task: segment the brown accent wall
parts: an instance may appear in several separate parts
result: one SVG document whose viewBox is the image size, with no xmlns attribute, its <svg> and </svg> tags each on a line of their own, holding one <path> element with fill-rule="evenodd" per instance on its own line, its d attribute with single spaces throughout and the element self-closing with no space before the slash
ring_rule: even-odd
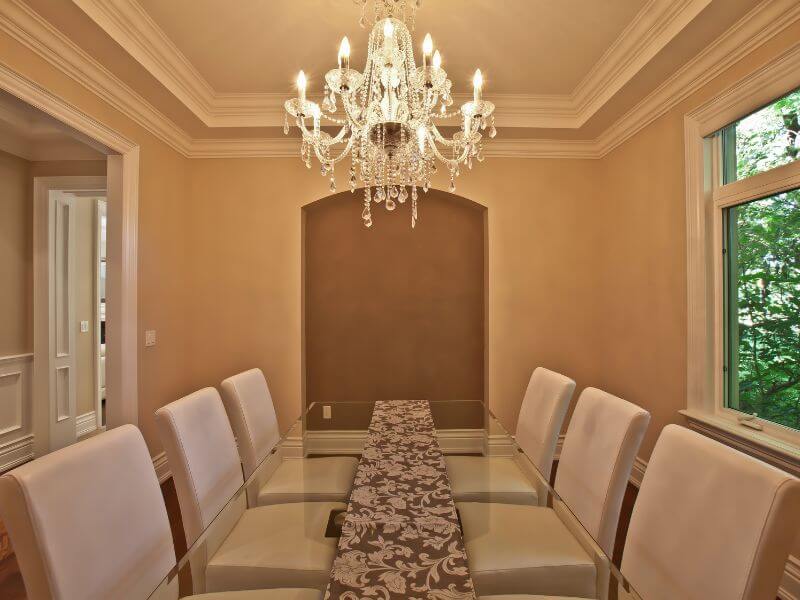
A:
<svg viewBox="0 0 800 600">
<path fill-rule="evenodd" d="M 306 402 L 372 401 L 395 398 L 423 398 L 433 400 L 482 399 L 484 390 L 484 207 L 444 191 L 430 190 L 420 207 L 420 225 L 412 230 L 406 205 L 396 214 L 377 213 L 374 227 L 366 229 L 360 218 L 362 196 L 344 192 L 308 205 L 304 210 Z"/>
</svg>

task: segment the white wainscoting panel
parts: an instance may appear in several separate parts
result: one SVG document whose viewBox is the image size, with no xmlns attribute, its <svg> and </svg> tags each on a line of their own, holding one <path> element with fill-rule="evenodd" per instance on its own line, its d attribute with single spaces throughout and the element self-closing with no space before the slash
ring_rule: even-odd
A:
<svg viewBox="0 0 800 600">
<path fill-rule="evenodd" d="M 32 411 L 32 376 L 33 354 L 23 354 L 0 357 L 0 472 L 4 472 L 33 458 Z"/>
</svg>

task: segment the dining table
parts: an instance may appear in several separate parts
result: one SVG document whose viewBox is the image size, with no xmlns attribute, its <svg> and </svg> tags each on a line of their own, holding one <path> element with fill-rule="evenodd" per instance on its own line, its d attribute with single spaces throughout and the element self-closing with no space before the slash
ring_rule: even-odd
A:
<svg viewBox="0 0 800 600">
<path fill-rule="evenodd" d="M 358 465 L 349 498 L 322 523 L 309 515 L 300 535 L 307 539 L 328 539 L 334 552 L 328 580 L 319 587 L 320 600 L 469 600 L 481 598 L 470 573 L 469 541 L 464 532 L 447 467 L 447 455 L 469 455 L 489 459 L 476 461 L 473 479 L 487 483 L 498 478 L 511 460 L 529 481 L 517 502 L 549 508 L 559 505 L 559 517 L 566 520 L 571 533 L 596 564 L 597 599 L 641 600 L 631 585 L 560 498 L 556 490 L 517 443 L 514 435 L 482 400 L 385 399 L 372 402 L 311 403 L 289 427 L 251 475 L 196 540 L 180 557 L 159 589 L 177 589 L 179 599 L 205 592 L 203 572 L 208 559 L 221 544 L 230 528 L 231 512 L 257 506 L 258 491 L 280 461 L 331 455 L 357 455 Z M 474 535 L 489 534 L 500 525 L 487 520 Z M 154 593 L 149 600 L 175 599 Z M 243 580 L 240 590 L 253 587 Z M 288 545 L 298 540 L 286 539 Z"/>
</svg>

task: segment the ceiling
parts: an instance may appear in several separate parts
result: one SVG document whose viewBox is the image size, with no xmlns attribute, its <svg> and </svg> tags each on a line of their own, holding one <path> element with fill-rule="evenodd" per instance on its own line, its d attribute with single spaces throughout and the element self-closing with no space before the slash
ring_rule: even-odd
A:
<svg viewBox="0 0 800 600">
<path fill-rule="evenodd" d="M 46 114 L 4 91 L 0 90 L 0 150 L 31 161 L 76 160 L 98 160 L 105 159 L 105 149 L 86 137 Z"/>
<path fill-rule="evenodd" d="M 136 112 L 176 149 L 204 143 L 210 154 L 238 152 L 246 156 L 260 139 L 273 149 L 283 137 L 284 101 L 294 94 L 294 78 L 301 67 L 310 75 L 310 96 L 319 99 L 323 74 L 335 65 L 338 43 L 344 34 L 351 38 L 354 65 L 363 64 L 367 32 L 359 27 L 360 8 L 350 0 L 123 0 L 9 0 L 0 14 L 27 26 L 39 19 L 64 36 L 52 49 L 53 60 L 59 61 L 67 44 L 74 47 L 75 62 L 88 58 L 97 63 L 100 91 L 116 88 L 116 102 L 124 112 Z M 629 114 L 642 106 L 689 63 L 699 70 L 725 62 L 713 58 L 698 61 L 715 42 L 748 23 L 747 31 L 777 30 L 800 17 L 795 0 L 483 0 L 422 0 L 412 37 L 418 42 L 430 31 L 452 81 L 457 102 L 469 99 L 471 73 L 479 66 L 486 75 L 485 96 L 495 102 L 499 136 L 490 145 L 560 141 L 591 144 L 595 155 L 599 138 L 627 121 Z M 739 36 L 733 35 L 714 55 L 739 52 Z M 581 154 L 582 146 L 574 145 L 566 151 Z M 193 147 L 192 155 L 204 156 L 204 150 Z"/>
<path fill-rule="evenodd" d="M 467 92 L 474 68 L 481 67 L 488 79 L 487 84 L 491 92 L 513 94 L 570 94 L 647 2 L 644 0 L 618 0 L 599 2 L 592 0 L 471 0 L 425 0 L 417 15 L 413 36 L 419 48 L 425 33 L 431 33 L 455 86 Z M 359 27 L 360 8 L 351 0 L 251 0 L 239 3 L 234 11 L 222 0 L 139 0 L 140 5 L 215 91 L 223 93 L 288 93 L 295 74 L 302 68 L 319 84 L 324 73 L 335 66 L 341 36 L 348 35 L 353 48 L 353 66 L 363 66 L 369 30 Z"/>
</svg>

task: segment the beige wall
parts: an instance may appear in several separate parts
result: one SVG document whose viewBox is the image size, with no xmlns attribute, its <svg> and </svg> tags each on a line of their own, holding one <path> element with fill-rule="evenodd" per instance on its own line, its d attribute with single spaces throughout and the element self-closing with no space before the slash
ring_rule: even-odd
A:
<svg viewBox="0 0 800 600">
<path fill-rule="evenodd" d="M 33 352 L 32 303 L 32 212 L 30 176 L 30 162 L 0 150 L 0 357 Z"/>
<path fill-rule="evenodd" d="M 189 377 L 195 387 L 218 384 L 226 375 L 257 365 L 267 374 L 283 427 L 299 414 L 301 399 L 301 207 L 329 194 L 327 180 L 313 171 L 309 172 L 298 158 L 194 160 L 190 164 L 190 208 L 187 225 L 192 256 L 188 274 L 194 300 L 189 304 L 188 357 Z M 595 200 L 597 161 L 493 159 L 463 175 L 456 193 L 488 207 L 489 281 L 488 391 L 490 400 L 504 420 L 513 424 L 532 368 L 539 363 L 570 374 L 583 386 L 595 382 L 597 357 L 593 356 L 595 311 L 593 292 L 596 283 L 592 246 L 588 241 L 595 232 L 594 216 L 588 209 Z M 405 206 L 389 216 L 406 221 Z M 424 196 L 420 206 L 420 227 L 425 227 Z M 373 232 L 380 235 L 381 219 L 377 219 Z"/>
<path fill-rule="evenodd" d="M 184 277 L 188 252 L 186 229 L 187 160 L 88 90 L 54 68 L 5 33 L 0 33 L 0 55 L 5 64 L 140 145 L 140 181 L 138 245 L 139 249 L 139 330 L 142 337 L 145 328 L 158 330 L 158 345 L 145 350 L 142 342 L 139 347 L 139 401 L 140 425 L 152 453 L 160 451 L 152 417 L 156 408 L 192 390 L 194 386 L 188 378 L 185 366 L 187 321 L 185 308 L 191 296 Z"/>
</svg>

